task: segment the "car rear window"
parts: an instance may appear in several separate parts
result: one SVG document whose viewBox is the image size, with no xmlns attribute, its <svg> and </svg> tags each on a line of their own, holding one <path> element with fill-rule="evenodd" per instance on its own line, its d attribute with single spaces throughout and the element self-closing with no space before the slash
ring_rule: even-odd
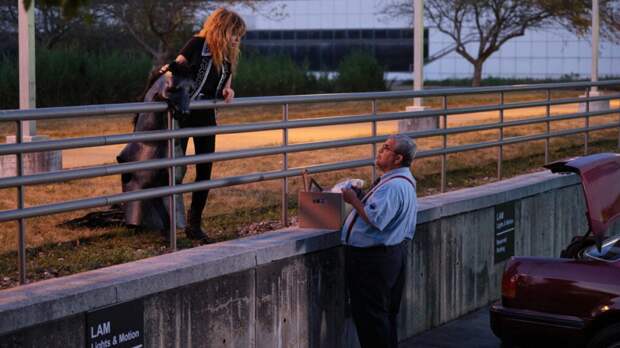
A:
<svg viewBox="0 0 620 348">
<path fill-rule="evenodd" d="M 592 246 L 587 249 L 585 253 L 589 257 L 602 260 L 611 261 L 615 261 L 620 260 L 620 237 L 615 237 L 605 241 L 603 244 L 600 253 L 597 249 L 596 246 Z"/>
</svg>

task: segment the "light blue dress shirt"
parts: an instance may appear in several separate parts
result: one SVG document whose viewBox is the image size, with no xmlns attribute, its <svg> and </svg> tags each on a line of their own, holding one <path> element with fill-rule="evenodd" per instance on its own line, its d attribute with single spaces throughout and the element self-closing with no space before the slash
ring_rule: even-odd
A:
<svg viewBox="0 0 620 348">
<path fill-rule="evenodd" d="M 415 189 L 410 182 L 402 178 L 396 178 L 386 181 L 395 176 L 407 176 L 415 185 L 415 181 L 408 167 L 402 167 L 387 172 L 382 176 L 377 188 L 364 204 L 364 209 L 372 225 L 368 225 L 361 216 L 356 218 L 347 244 L 346 237 L 349 226 L 357 213 L 354 208 L 346 219 L 341 231 L 341 241 L 345 244 L 356 247 L 369 247 L 381 245 L 391 246 L 399 244 L 406 239 L 411 240 L 414 236 L 417 218 L 417 198 Z"/>
</svg>

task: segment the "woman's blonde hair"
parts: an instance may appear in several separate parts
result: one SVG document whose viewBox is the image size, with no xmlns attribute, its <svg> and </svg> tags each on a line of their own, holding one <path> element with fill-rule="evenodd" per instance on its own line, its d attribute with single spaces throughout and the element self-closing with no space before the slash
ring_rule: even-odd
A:
<svg viewBox="0 0 620 348">
<path fill-rule="evenodd" d="M 240 51 L 238 46 L 233 48 L 229 46 L 229 41 L 232 36 L 238 36 L 240 39 L 246 32 L 246 25 L 242 18 L 236 13 L 230 10 L 223 8 L 218 8 L 206 19 L 201 30 L 196 36 L 207 39 L 206 40 L 214 62 L 218 71 L 223 64 L 224 60 L 228 60 L 231 64 L 233 72 L 237 65 Z"/>
</svg>

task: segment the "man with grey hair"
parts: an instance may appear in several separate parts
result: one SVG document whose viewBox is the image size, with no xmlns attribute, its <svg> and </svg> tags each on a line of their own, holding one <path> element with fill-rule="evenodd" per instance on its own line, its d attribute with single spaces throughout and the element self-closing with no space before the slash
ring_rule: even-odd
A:
<svg viewBox="0 0 620 348">
<path fill-rule="evenodd" d="M 406 135 L 394 135 L 389 137 L 379 150 L 374 164 L 384 173 L 377 184 L 360 200 L 352 190 L 343 190 L 343 199 L 354 207 L 341 229 L 341 239 L 345 246 L 346 254 L 345 272 L 349 290 L 352 316 L 356 326 L 361 347 L 398 347 L 396 318 L 400 305 L 405 279 L 405 270 L 408 242 L 414 237 L 417 214 L 417 200 L 415 186 L 415 180 L 411 174 L 410 167 L 416 152 L 416 143 Z"/>
</svg>

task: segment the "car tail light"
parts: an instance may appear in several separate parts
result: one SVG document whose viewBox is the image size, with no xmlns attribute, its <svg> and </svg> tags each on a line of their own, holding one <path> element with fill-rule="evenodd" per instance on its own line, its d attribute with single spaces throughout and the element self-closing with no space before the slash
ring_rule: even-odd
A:
<svg viewBox="0 0 620 348">
<path fill-rule="evenodd" d="M 502 298 L 512 299 L 516 298 L 517 286 L 519 279 L 519 274 L 512 274 L 504 273 L 502 280 Z"/>
<path fill-rule="evenodd" d="M 519 267 L 520 263 L 514 259 L 510 259 L 507 264 L 502 279 L 502 298 L 507 299 L 515 299 L 517 294 L 517 287 L 520 280 Z"/>
</svg>

